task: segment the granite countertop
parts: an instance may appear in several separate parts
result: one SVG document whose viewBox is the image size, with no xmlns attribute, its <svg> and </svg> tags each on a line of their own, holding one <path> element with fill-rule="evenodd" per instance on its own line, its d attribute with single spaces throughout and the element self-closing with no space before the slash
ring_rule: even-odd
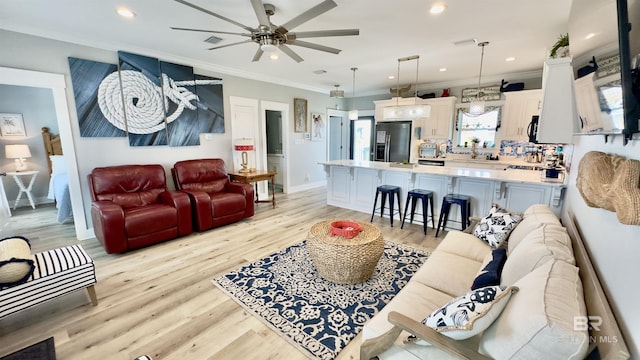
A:
<svg viewBox="0 0 640 360">
<path fill-rule="evenodd" d="M 546 179 L 541 171 L 525 170 L 516 169 L 498 170 L 450 166 L 436 166 L 420 165 L 396 167 L 387 162 L 356 161 L 352 160 L 335 160 L 321 163 L 321 165 L 330 166 L 339 166 L 365 168 L 372 169 L 415 173 L 418 174 L 430 174 L 454 177 L 468 177 L 507 182 L 538 184 L 548 186 L 565 186 L 566 177 L 559 179 Z M 488 163 L 494 163 L 497 161 L 483 160 Z M 480 160 L 471 160 L 474 162 Z"/>
</svg>

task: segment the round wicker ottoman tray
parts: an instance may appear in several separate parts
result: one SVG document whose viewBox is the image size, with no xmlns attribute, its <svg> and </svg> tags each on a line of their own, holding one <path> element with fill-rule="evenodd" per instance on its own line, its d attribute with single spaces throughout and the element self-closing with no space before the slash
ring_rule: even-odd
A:
<svg viewBox="0 0 640 360">
<path fill-rule="evenodd" d="M 325 221 L 314 224 L 310 229 L 307 239 L 307 247 L 311 258 L 319 274 L 327 280 L 340 284 L 352 284 L 366 281 L 371 277 L 384 250 L 384 240 L 380 230 L 371 224 L 349 220 Z M 338 235 L 332 235 L 332 223 L 356 223 L 356 228 L 360 227 L 360 231 L 350 231 L 346 233 L 347 237 Z M 336 233 L 336 227 L 333 232 Z"/>
</svg>

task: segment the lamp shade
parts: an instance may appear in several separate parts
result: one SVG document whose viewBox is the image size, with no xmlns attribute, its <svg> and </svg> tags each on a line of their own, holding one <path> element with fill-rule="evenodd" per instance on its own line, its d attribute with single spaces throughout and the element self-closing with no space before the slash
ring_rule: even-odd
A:
<svg viewBox="0 0 640 360">
<path fill-rule="evenodd" d="M 253 139 L 249 138 L 243 138 L 239 139 L 236 139 L 235 143 L 234 148 L 237 151 L 250 151 L 254 150 L 254 146 Z"/>
<path fill-rule="evenodd" d="M 14 159 L 23 158 L 29 158 L 32 156 L 29 149 L 28 145 L 24 144 L 14 144 L 12 145 L 5 145 L 5 150 L 6 158 Z"/>
</svg>

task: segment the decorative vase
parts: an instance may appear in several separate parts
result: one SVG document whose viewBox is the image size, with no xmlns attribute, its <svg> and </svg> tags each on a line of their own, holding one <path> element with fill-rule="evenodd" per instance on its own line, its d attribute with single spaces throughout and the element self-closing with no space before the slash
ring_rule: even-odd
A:
<svg viewBox="0 0 640 360">
<path fill-rule="evenodd" d="M 448 97 L 450 96 L 449 91 L 449 90 L 450 89 L 447 88 L 443 89 L 443 91 L 441 97 Z"/>
</svg>

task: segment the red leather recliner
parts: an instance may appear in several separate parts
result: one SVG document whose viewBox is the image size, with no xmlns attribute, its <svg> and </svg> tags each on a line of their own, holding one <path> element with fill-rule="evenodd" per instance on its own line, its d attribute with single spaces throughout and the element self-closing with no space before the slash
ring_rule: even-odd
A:
<svg viewBox="0 0 640 360">
<path fill-rule="evenodd" d="M 161 165 L 124 165 L 118 166 L 95 168 L 88 176 L 92 199 L 91 213 L 95 235 L 108 253 L 121 253 L 192 233 L 192 221 L 190 201 L 186 194 L 176 191 L 167 191 L 165 170 Z"/>
<path fill-rule="evenodd" d="M 230 182 L 224 161 L 220 159 L 196 159 L 176 162 L 171 170 L 176 189 L 189 194 L 192 206 L 192 211 L 194 215 L 194 228 L 198 231 L 203 231 L 215 227 L 234 222 L 254 215 L 254 189 L 250 184 L 236 183 Z"/>
</svg>

